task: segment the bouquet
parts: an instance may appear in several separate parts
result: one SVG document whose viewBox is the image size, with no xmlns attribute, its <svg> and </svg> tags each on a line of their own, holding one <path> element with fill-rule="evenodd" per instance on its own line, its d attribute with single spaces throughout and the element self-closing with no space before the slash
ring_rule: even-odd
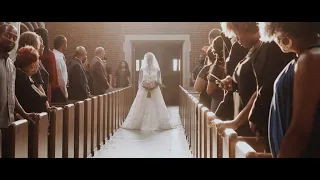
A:
<svg viewBox="0 0 320 180">
<path fill-rule="evenodd" d="M 144 80 L 142 83 L 142 87 L 144 88 L 148 91 L 147 98 L 151 98 L 151 91 L 158 87 L 158 86 L 164 88 L 165 88 L 165 86 L 159 82 L 158 81 L 150 80 Z"/>
</svg>

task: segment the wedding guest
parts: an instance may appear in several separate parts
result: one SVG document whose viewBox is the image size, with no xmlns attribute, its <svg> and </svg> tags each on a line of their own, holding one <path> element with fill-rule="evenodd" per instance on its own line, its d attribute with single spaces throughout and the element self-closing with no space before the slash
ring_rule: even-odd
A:
<svg viewBox="0 0 320 180">
<path fill-rule="evenodd" d="M 131 74 L 129 69 L 128 64 L 126 61 L 121 61 L 119 64 L 119 66 L 117 70 L 116 71 L 116 86 L 117 88 L 128 87 L 130 83 L 130 78 Z"/>
<path fill-rule="evenodd" d="M 320 22 L 269 22 L 261 24 L 262 37 L 267 37 L 268 40 L 274 40 L 284 53 L 295 53 L 296 57 L 284 68 L 274 84 L 274 91 L 270 111 L 270 127 L 269 132 L 270 146 L 273 157 L 286 158 L 320 158 L 320 152 L 320 85 L 317 81 L 320 77 L 320 40 L 319 36 L 320 30 Z"/>
<path fill-rule="evenodd" d="M 92 76 L 94 89 L 92 93 L 94 95 L 100 95 L 106 93 L 106 90 L 109 89 L 110 86 L 108 82 L 108 76 L 104 68 L 102 60 L 105 56 L 105 52 L 104 48 L 100 47 L 97 47 L 94 52 L 95 56 L 94 57 L 90 63 L 90 71 Z"/>
<path fill-rule="evenodd" d="M 56 62 L 57 71 L 59 87 L 53 88 L 52 91 L 52 102 L 66 102 L 68 99 L 68 90 L 67 92 L 68 76 L 66 60 L 64 53 L 67 49 L 67 39 L 64 35 L 59 35 L 55 37 L 54 44 L 54 48 L 53 52 L 55 56 Z"/>
<path fill-rule="evenodd" d="M 49 47 L 48 30 L 43 28 L 38 28 L 36 29 L 35 30 L 35 34 L 36 33 L 42 38 L 44 47 L 44 50 L 42 55 L 40 54 L 40 61 L 43 65 L 47 71 L 49 75 L 49 80 L 47 93 L 49 105 L 51 103 L 52 97 L 52 93 L 53 89 L 55 89 L 59 88 L 58 78 L 57 71 L 57 66 L 55 56 L 53 52 Z"/>
</svg>

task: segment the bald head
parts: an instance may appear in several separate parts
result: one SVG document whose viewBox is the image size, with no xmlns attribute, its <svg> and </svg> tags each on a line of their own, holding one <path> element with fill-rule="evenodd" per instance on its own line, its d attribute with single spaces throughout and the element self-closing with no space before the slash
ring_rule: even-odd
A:
<svg viewBox="0 0 320 180">
<path fill-rule="evenodd" d="M 81 54 L 86 53 L 86 49 L 82 46 L 78 46 L 76 49 L 76 54 Z"/>
<path fill-rule="evenodd" d="M 94 52 L 95 56 L 99 57 L 99 58 L 103 59 L 105 55 L 105 51 L 103 47 L 97 47 Z"/>
<path fill-rule="evenodd" d="M 87 59 L 87 54 L 86 49 L 82 46 L 78 46 L 76 49 L 75 57 L 79 59 L 83 64 Z"/>
</svg>

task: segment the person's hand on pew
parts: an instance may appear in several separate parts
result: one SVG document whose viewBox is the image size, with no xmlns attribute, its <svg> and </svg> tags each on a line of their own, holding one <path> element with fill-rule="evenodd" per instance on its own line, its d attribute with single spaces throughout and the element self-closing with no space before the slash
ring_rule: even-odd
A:
<svg viewBox="0 0 320 180">
<path fill-rule="evenodd" d="M 36 113 L 28 113 L 24 116 L 27 116 L 25 117 L 24 117 L 21 115 L 17 113 L 15 115 L 15 121 L 16 121 L 20 120 L 25 119 L 34 124 L 36 124 L 34 123 L 38 120 L 37 119 L 34 114 Z M 28 117 L 28 114 L 29 114 L 31 114 L 29 116 L 31 117 Z"/>
<path fill-rule="evenodd" d="M 27 113 L 23 115 L 22 116 L 22 117 L 31 123 L 35 124 L 36 123 L 39 121 L 40 117 L 38 113 Z"/>
<path fill-rule="evenodd" d="M 47 108 L 47 111 L 50 111 L 57 110 L 57 107 L 53 106 L 49 106 L 51 107 Z"/>
<path fill-rule="evenodd" d="M 237 129 L 237 128 L 236 124 L 234 120 L 230 120 L 228 121 L 221 121 L 216 123 L 216 125 L 217 131 L 219 135 L 223 136 L 225 135 L 224 132 L 225 134 L 225 129 L 228 128 L 235 130 Z"/>
<path fill-rule="evenodd" d="M 22 120 L 24 118 L 22 116 L 17 113 L 15 113 L 15 121 Z"/>
<path fill-rule="evenodd" d="M 215 127 L 215 123 L 218 122 L 222 121 L 220 120 L 216 120 L 216 116 L 214 115 L 213 115 L 211 120 L 209 121 L 208 122 L 208 127 L 213 128 L 211 127 Z"/>
</svg>

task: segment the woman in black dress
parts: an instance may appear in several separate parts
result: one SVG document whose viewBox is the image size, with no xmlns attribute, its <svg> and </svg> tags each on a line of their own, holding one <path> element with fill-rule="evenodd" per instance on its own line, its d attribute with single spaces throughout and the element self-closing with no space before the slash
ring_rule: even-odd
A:
<svg viewBox="0 0 320 180">
<path fill-rule="evenodd" d="M 119 64 L 119 66 L 117 70 L 116 71 L 116 87 L 119 88 L 128 87 L 130 83 L 130 78 L 131 74 L 129 69 L 128 67 L 128 63 L 125 61 L 121 61 Z"/>
<path fill-rule="evenodd" d="M 192 81 L 194 85 L 195 82 L 197 77 L 201 70 L 204 66 L 205 64 L 206 52 L 204 51 L 202 51 L 199 56 L 198 59 L 197 64 L 193 70 L 192 73 Z"/>
<path fill-rule="evenodd" d="M 237 65 L 234 72 L 233 77 L 229 76 L 226 77 L 221 85 L 225 89 L 229 91 L 235 91 L 239 93 L 242 109 L 238 115 L 234 120 L 226 121 L 216 125 L 219 130 L 219 133 L 223 134 L 225 128 L 237 129 L 241 126 L 245 128 L 239 135 L 244 136 L 249 136 L 253 132 L 256 137 L 266 143 L 266 149 L 268 152 L 267 134 L 268 126 L 269 112 L 273 91 L 273 84 L 276 78 L 282 70 L 292 58 L 294 54 L 284 54 L 281 50 L 274 42 L 265 43 L 260 41 L 260 37 L 258 24 L 255 22 L 229 22 L 221 24 L 224 25 L 226 34 L 237 37 L 238 42 L 243 46 L 250 49 L 246 57 L 241 61 Z M 247 130 L 248 126 L 248 122 L 250 122 L 251 133 Z"/>
<path fill-rule="evenodd" d="M 211 74 L 221 79 L 225 78 L 226 74 L 225 73 L 225 63 L 223 55 L 223 48 L 224 44 L 223 40 L 221 36 L 217 36 L 213 41 L 213 48 L 212 50 L 215 56 L 215 60 L 213 66 L 210 67 L 209 73 L 206 91 L 208 94 L 212 96 L 211 107 L 211 112 L 215 112 L 218 107 L 224 96 L 224 91 L 216 86 L 215 84 L 215 80 L 212 81 L 212 76 L 209 75 Z"/>
<path fill-rule="evenodd" d="M 38 88 L 38 83 L 31 77 L 38 72 L 39 68 L 39 53 L 34 47 L 30 46 L 26 46 L 21 48 L 17 52 L 15 64 L 17 69 L 16 70 L 15 95 L 23 108 L 24 108 L 26 112 L 34 112 L 39 113 L 48 111 L 47 110 L 46 104 L 47 100 L 47 96 Z"/>
<path fill-rule="evenodd" d="M 194 87 L 195 91 L 199 92 L 200 93 L 199 102 L 209 109 L 210 109 L 211 106 L 212 96 L 210 95 L 206 92 L 207 82 L 207 77 L 209 73 L 210 68 L 213 64 L 215 60 L 215 56 L 212 50 L 213 50 L 213 46 L 212 45 L 207 49 L 206 56 L 206 61 L 204 66 L 199 73 L 196 79 L 196 81 Z"/>
<path fill-rule="evenodd" d="M 37 34 L 34 32 L 28 32 L 30 31 L 22 33 L 19 39 L 18 45 L 18 49 L 19 49 L 27 45 L 32 46 L 37 50 L 39 55 L 41 56 L 42 55 L 44 51 L 44 47 L 42 38 Z M 32 76 L 33 80 L 36 82 L 37 88 L 45 94 L 47 94 L 49 85 L 49 72 L 48 74 L 40 59 L 39 63 L 39 67 L 37 72 L 33 75 Z M 50 107 L 49 103 L 47 100 L 46 105 L 47 109 L 51 109 L 56 107 Z"/>
<path fill-rule="evenodd" d="M 236 114 L 235 115 L 235 110 L 239 111 L 239 107 L 235 105 L 235 100 L 237 100 L 237 105 L 238 103 L 238 99 L 233 97 L 233 92 L 231 91 L 227 91 L 224 96 L 224 97 L 223 101 L 219 104 L 219 106 L 215 112 L 215 114 L 219 119 L 224 120 L 228 120 L 233 119 Z M 228 57 L 226 60 L 226 75 L 228 76 L 232 76 L 235 68 L 240 61 L 244 59 L 247 54 L 249 50 L 248 48 L 245 48 L 238 43 L 239 42 L 234 42 L 232 46 Z M 210 79 L 209 77 L 209 84 L 213 84 L 216 80 L 211 77 Z M 229 40 L 228 38 L 222 35 L 223 38 Z M 215 83 L 212 87 L 217 87 Z"/>
</svg>

